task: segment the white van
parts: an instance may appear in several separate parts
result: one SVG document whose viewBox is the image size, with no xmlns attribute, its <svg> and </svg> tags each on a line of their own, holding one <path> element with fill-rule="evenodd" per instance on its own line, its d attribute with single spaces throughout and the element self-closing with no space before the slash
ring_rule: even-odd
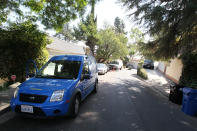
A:
<svg viewBox="0 0 197 131">
<path fill-rule="evenodd" d="M 110 63 L 109 65 L 112 70 L 112 68 L 115 69 L 113 68 L 120 70 L 123 68 L 123 64 L 122 60 L 118 59 L 116 60 L 115 60 L 111 62 Z"/>
</svg>

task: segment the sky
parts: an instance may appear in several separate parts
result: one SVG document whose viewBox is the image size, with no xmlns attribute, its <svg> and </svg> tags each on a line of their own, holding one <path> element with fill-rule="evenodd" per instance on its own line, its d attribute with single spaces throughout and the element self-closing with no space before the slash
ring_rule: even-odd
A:
<svg viewBox="0 0 197 131">
<path fill-rule="evenodd" d="M 114 19 L 117 17 L 121 18 L 125 23 L 126 25 L 126 30 L 129 31 L 130 31 L 131 27 L 134 26 L 133 21 L 131 20 L 129 20 L 128 16 L 129 12 L 126 9 L 126 7 L 121 6 L 120 3 L 117 3 L 117 0 L 101 0 L 96 6 L 95 12 L 97 16 L 98 28 L 102 28 L 104 23 L 106 22 L 110 24 L 111 25 L 115 24 L 114 23 Z"/>
<path fill-rule="evenodd" d="M 131 29 L 132 28 L 136 27 L 137 25 L 129 18 L 128 17 L 129 12 L 127 10 L 126 12 L 126 7 L 122 7 L 118 2 L 117 4 L 117 0 L 101 0 L 101 1 L 97 3 L 95 9 L 95 13 L 97 16 L 97 21 L 98 29 L 101 29 L 105 23 L 112 25 L 114 24 L 114 21 L 116 17 L 118 17 L 122 19 L 125 23 L 126 27 L 126 31 L 129 32 Z M 50 30 L 46 31 L 51 35 L 54 35 L 55 33 L 55 31 Z M 76 25 L 79 20 L 77 20 L 72 22 L 71 21 L 71 25 Z"/>
</svg>

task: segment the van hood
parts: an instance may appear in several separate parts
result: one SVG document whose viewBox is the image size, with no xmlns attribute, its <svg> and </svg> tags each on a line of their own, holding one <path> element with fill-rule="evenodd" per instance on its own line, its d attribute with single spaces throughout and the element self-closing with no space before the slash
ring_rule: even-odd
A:
<svg viewBox="0 0 197 131">
<path fill-rule="evenodd" d="M 20 91 L 29 92 L 29 93 L 34 92 L 49 92 L 57 90 L 62 90 L 67 89 L 73 86 L 77 83 L 77 80 L 73 80 L 59 79 L 54 79 L 38 78 L 32 78 L 28 80 L 23 83 L 19 86 L 20 90 Z"/>
</svg>

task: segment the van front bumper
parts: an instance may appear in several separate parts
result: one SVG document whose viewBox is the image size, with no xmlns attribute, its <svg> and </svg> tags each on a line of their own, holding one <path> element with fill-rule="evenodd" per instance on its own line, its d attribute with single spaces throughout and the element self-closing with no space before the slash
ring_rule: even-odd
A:
<svg viewBox="0 0 197 131">
<path fill-rule="evenodd" d="M 13 111 L 19 114 L 24 115 L 39 117 L 61 116 L 64 116 L 68 114 L 69 107 L 69 103 L 63 102 L 65 101 L 57 102 L 46 103 L 44 104 L 30 103 L 17 101 L 17 102 L 13 100 L 12 100 L 10 104 L 12 111 Z M 33 113 L 22 112 L 21 109 L 21 105 L 25 105 L 32 106 L 33 108 Z"/>
</svg>

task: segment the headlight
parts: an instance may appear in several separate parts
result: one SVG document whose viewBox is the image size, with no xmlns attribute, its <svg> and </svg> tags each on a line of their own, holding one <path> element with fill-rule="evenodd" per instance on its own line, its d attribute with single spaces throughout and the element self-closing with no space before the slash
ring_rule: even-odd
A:
<svg viewBox="0 0 197 131">
<path fill-rule="evenodd" d="M 51 97 L 50 102 L 61 101 L 62 101 L 64 94 L 64 90 L 57 90 L 59 91 L 54 91 Z"/>
<path fill-rule="evenodd" d="M 14 97 L 15 99 L 18 95 L 18 92 L 19 88 L 17 87 L 14 92 Z"/>
</svg>

